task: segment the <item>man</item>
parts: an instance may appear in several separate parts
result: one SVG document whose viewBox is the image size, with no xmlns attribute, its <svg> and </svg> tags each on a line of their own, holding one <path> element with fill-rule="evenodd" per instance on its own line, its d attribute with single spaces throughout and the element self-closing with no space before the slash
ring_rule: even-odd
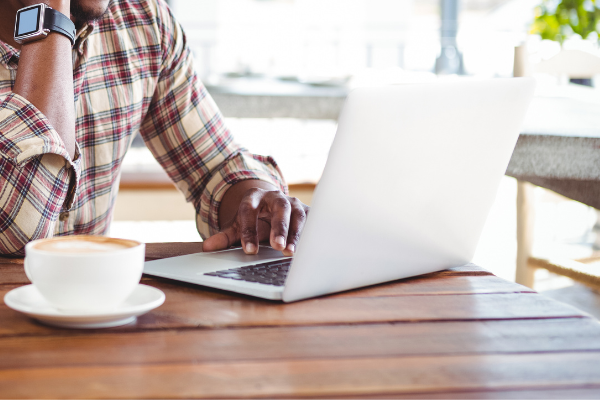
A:
<svg viewBox="0 0 600 400">
<path fill-rule="evenodd" d="M 75 23 L 76 33 L 74 39 L 53 30 L 45 38 L 22 44 L 13 39 L 13 30 L 18 10 L 38 3 L 42 0 L 3 0 L 0 15 L 0 254 L 22 256 L 25 243 L 38 238 L 74 234 L 105 234 L 108 230 L 118 187 L 121 162 L 135 133 L 139 131 L 150 150 L 197 211 L 197 225 L 207 251 L 219 250 L 240 242 L 247 254 L 257 253 L 259 241 L 269 240 L 272 247 L 288 255 L 293 254 L 309 208 L 296 199 L 286 196 L 287 189 L 276 164 L 270 157 L 252 155 L 235 144 L 211 98 L 195 75 L 183 32 L 162 0 L 43 0 L 51 8 L 69 17 Z"/>
</svg>

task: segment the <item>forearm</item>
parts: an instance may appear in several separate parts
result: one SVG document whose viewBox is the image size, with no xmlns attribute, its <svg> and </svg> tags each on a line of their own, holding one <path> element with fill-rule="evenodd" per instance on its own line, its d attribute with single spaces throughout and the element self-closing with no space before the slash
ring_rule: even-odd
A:
<svg viewBox="0 0 600 400">
<path fill-rule="evenodd" d="M 17 75 L 13 92 L 22 96 L 28 100 L 45 115 L 61 138 L 71 158 L 75 153 L 75 125 L 73 75 L 71 44 L 68 38 L 58 33 L 51 33 L 45 39 L 22 45 Z M 53 8 L 67 16 L 70 12 L 70 0 L 52 0 L 47 3 Z"/>
<path fill-rule="evenodd" d="M 267 182 L 259 180 L 245 180 L 235 184 L 226 191 L 221 202 L 219 209 L 219 225 L 221 230 L 230 226 L 238 211 L 241 200 L 249 189 L 254 188 L 258 188 L 270 191 L 279 189 L 275 186 Z"/>
</svg>

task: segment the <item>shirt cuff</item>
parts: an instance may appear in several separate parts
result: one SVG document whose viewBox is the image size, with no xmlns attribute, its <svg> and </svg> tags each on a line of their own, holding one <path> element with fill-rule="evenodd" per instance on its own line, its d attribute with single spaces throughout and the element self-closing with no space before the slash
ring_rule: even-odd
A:
<svg viewBox="0 0 600 400">
<path fill-rule="evenodd" d="M 76 200 L 81 176 L 81 153 L 80 148 L 77 142 L 75 144 L 75 153 L 73 159 L 69 162 L 67 159 L 67 167 L 69 170 L 69 179 L 70 179 L 66 197 L 63 206 L 62 211 L 70 211 L 72 210 Z"/>
<path fill-rule="evenodd" d="M 4 99 L 0 100 L 0 156 L 8 160 L 19 168 L 34 158 L 40 158 L 42 163 L 47 159 L 44 155 L 51 154 L 60 156 L 65 160 L 64 168 L 70 170 L 67 195 L 63 204 L 63 210 L 70 210 L 74 203 L 81 172 L 81 153 L 79 147 L 76 143 L 75 155 L 72 159 L 66 149 L 63 141 L 45 116 L 31 103 L 23 97 L 15 93 L 10 93 Z"/>
<path fill-rule="evenodd" d="M 288 189 L 281 172 L 275 161 L 272 157 L 256 155 L 243 151 L 228 159 L 208 183 L 202 195 L 200 211 L 197 218 L 197 228 L 203 240 L 220 231 L 219 226 L 219 208 L 223 197 L 229 188 L 239 182 L 246 180 L 260 180 L 274 185 L 287 195 Z"/>
</svg>

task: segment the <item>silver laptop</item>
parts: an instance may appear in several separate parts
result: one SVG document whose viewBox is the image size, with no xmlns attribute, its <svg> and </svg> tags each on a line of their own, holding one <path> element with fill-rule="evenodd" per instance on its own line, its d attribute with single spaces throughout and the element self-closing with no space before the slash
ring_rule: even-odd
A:
<svg viewBox="0 0 600 400">
<path fill-rule="evenodd" d="M 475 80 L 356 89 L 349 94 L 340 117 L 338 128 L 323 175 L 316 189 L 310 213 L 293 259 L 283 257 L 281 253 L 268 247 L 261 247 L 257 255 L 245 255 L 241 249 L 195 254 L 146 262 L 143 273 L 269 299 L 289 302 L 432 272 L 468 263 L 472 258 L 501 179 L 505 172 L 534 90 L 534 79 L 513 79 Z"/>
</svg>

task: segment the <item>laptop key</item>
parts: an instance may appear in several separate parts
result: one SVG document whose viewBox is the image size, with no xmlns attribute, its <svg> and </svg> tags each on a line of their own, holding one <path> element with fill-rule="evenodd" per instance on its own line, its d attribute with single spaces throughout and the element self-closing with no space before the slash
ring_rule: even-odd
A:
<svg viewBox="0 0 600 400">
<path fill-rule="evenodd" d="M 279 260 L 248 266 L 206 273 L 204 275 L 250 282 L 276 286 L 283 286 L 291 263 L 291 258 L 283 261 Z"/>
</svg>

